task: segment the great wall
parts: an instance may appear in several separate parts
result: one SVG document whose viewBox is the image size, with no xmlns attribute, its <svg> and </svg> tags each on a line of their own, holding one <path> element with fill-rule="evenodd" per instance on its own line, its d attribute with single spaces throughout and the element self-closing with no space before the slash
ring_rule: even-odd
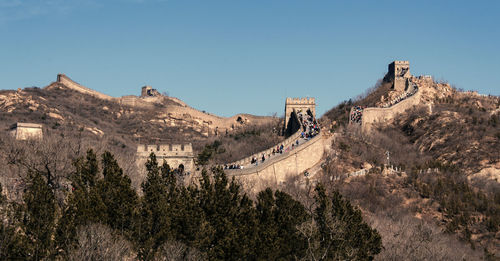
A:
<svg viewBox="0 0 500 261">
<path fill-rule="evenodd" d="M 396 115 L 407 110 L 408 109 L 420 103 L 421 95 L 423 93 L 417 90 L 415 94 L 389 107 L 380 108 L 376 107 L 371 107 L 363 109 L 362 120 L 361 122 L 363 130 L 368 131 L 372 126 L 374 124 L 381 122 L 386 122 L 393 119 Z"/>
<path fill-rule="evenodd" d="M 287 138 L 281 142 L 269 148 L 234 162 L 226 164 L 225 171 L 229 176 L 233 176 L 245 183 L 255 190 L 259 190 L 269 185 L 282 183 L 294 177 L 303 176 L 322 161 L 325 151 L 332 141 L 331 135 L 327 135 L 319 131 L 313 136 L 305 138 L 304 133 L 307 128 L 303 120 L 304 114 L 312 119 L 316 125 L 315 98 L 287 98 L 285 102 L 285 115 L 283 133 Z M 390 121 L 398 114 L 412 107 L 422 103 L 422 86 L 433 81 L 428 77 L 415 77 L 410 74 L 408 61 L 395 61 L 389 65 L 388 72 L 384 80 L 393 82 L 392 90 L 397 91 L 400 95 L 380 106 L 361 109 L 360 119 L 359 123 L 364 131 L 369 131 L 377 123 Z M 143 163 L 151 152 L 155 153 L 159 159 L 165 160 L 173 167 L 181 166 L 189 173 L 193 173 L 191 179 L 199 174 L 195 169 L 194 154 L 191 145 L 157 144 L 149 145 L 139 144 L 137 148 L 137 162 Z M 255 119 L 256 116 L 241 114 L 228 118 L 219 117 L 205 113 L 190 107 L 178 99 L 168 97 L 177 104 L 170 104 L 164 114 L 171 117 L 192 118 L 203 124 L 211 126 L 215 134 L 234 128 L 235 123 Z M 131 95 L 118 98 L 109 96 L 85 87 L 75 82 L 65 75 L 61 74 L 57 76 L 57 82 L 50 85 L 47 88 L 57 84 L 61 84 L 73 90 L 93 96 L 100 99 L 117 102 L 125 106 L 138 107 L 150 106 L 155 103 L 162 102 L 162 96 L 154 89 L 149 86 L 142 87 L 141 97 Z M 278 153 L 280 147 L 284 149 Z"/>
<path fill-rule="evenodd" d="M 417 76 L 410 75 L 409 61 L 395 61 L 388 66 L 388 72 L 384 78 L 384 81 L 393 83 L 392 90 L 400 95 L 376 107 L 361 108 L 357 106 L 352 107 L 349 119 L 349 124 L 357 123 L 361 125 L 364 132 L 369 131 L 378 123 L 390 122 L 395 116 L 417 105 L 424 105 L 428 106 L 429 111 L 432 111 L 432 103 L 427 101 L 425 97 L 436 95 L 436 91 L 429 87 L 434 83 L 431 76 Z M 444 92 L 451 90 L 449 84 L 437 84 Z"/>
<path fill-rule="evenodd" d="M 158 120 L 175 127 L 179 122 L 188 123 L 196 130 L 206 135 L 231 132 L 237 129 L 241 125 L 254 123 L 265 124 L 272 121 L 271 117 L 257 116 L 246 114 L 238 114 L 231 117 L 222 117 L 201 111 L 191 107 L 175 97 L 166 96 L 162 95 L 150 86 L 144 86 L 141 90 L 141 96 L 130 95 L 119 97 L 113 97 L 91 89 L 84 86 L 74 81 L 69 77 L 64 74 L 57 74 L 57 81 L 50 84 L 44 89 L 66 88 L 104 100 L 118 103 L 123 106 L 134 108 L 150 109 L 160 113 L 158 115 Z"/>
</svg>

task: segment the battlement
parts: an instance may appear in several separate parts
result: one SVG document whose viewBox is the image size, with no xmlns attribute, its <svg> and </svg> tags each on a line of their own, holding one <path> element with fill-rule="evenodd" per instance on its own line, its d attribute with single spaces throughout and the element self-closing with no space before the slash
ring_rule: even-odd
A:
<svg viewBox="0 0 500 261">
<path fill-rule="evenodd" d="M 152 145 L 142 144 L 138 145 L 137 149 L 137 153 L 144 153 L 144 152 L 148 153 L 148 156 L 152 151 L 156 154 L 160 153 L 161 154 L 168 154 L 183 153 L 192 154 L 193 152 L 192 144 L 190 143 L 186 143 L 188 144 L 156 144 Z"/>
<path fill-rule="evenodd" d="M 393 61 L 393 64 L 398 65 L 404 65 L 409 66 L 409 61 Z"/>
<path fill-rule="evenodd" d="M 315 98 L 305 97 L 307 98 L 292 98 L 288 97 L 287 99 L 286 97 L 286 105 L 315 105 Z"/>
<path fill-rule="evenodd" d="M 151 153 L 154 153 L 159 163 L 161 164 L 165 161 L 170 167 L 175 168 L 182 168 L 185 172 L 189 173 L 194 171 L 194 155 L 192 145 L 190 142 L 185 144 L 155 144 L 151 145 L 145 144 L 139 144 L 137 147 L 137 158 L 136 165 L 144 167 L 144 164 Z"/>
</svg>

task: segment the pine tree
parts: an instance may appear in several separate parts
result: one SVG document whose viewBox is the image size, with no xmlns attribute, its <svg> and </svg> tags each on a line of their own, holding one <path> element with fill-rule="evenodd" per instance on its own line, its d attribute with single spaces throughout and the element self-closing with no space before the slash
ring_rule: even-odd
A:
<svg viewBox="0 0 500 261">
<path fill-rule="evenodd" d="M 74 163 L 76 171 L 71 177 L 73 192 L 69 195 L 68 202 L 61 218 L 58 223 L 56 235 L 57 245 L 64 255 L 76 242 L 77 227 L 93 223 L 99 223 L 105 220 L 106 207 L 101 199 L 96 186 L 99 173 L 99 168 L 96 154 L 91 149 L 87 151 L 86 158 L 79 158 Z"/>
<path fill-rule="evenodd" d="M 40 173 L 36 172 L 28 172 L 28 185 L 24 192 L 24 203 L 25 209 L 23 217 L 23 229 L 28 241 L 29 248 L 28 259 L 39 260 L 48 257 L 52 254 L 54 254 L 53 243 L 53 236 L 55 227 L 56 207 L 55 197 L 53 191 L 49 186 Z"/>
<path fill-rule="evenodd" d="M 257 197 L 257 209 L 259 224 L 259 232 L 257 246 L 259 259 L 264 260 L 285 260 L 300 259 L 305 255 L 306 245 L 305 237 L 298 233 L 297 227 L 309 218 L 303 205 L 299 202 L 295 200 L 289 195 L 280 191 L 275 191 L 274 196 L 271 188 L 265 190 L 260 192 Z"/>
<path fill-rule="evenodd" d="M 172 205 L 169 198 L 171 190 L 167 185 L 166 180 L 170 173 L 170 169 L 166 163 L 163 165 L 161 174 L 154 152 L 150 156 L 146 164 L 147 174 L 146 180 L 142 183 L 143 197 L 141 198 L 140 209 L 139 225 L 136 229 L 137 239 L 139 246 L 139 257 L 144 260 L 150 260 L 154 257 L 156 252 L 161 245 L 173 237 L 171 230 L 171 221 L 173 213 Z"/>
<path fill-rule="evenodd" d="M 111 153 L 106 151 L 102 156 L 102 167 L 103 179 L 97 182 L 97 190 L 103 203 L 105 206 L 105 217 L 103 221 L 112 228 L 120 231 L 122 235 L 130 236 L 133 229 L 133 220 L 138 202 L 138 198 L 136 193 L 131 186 L 131 181 L 129 177 L 123 174 L 123 170 L 119 166 Z"/>
<path fill-rule="evenodd" d="M 343 199 L 341 194 L 337 191 L 334 191 L 329 199 L 323 186 L 317 185 L 315 199 L 317 206 L 315 210 L 314 217 L 317 227 L 317 237 L 320 247 L 314 251 L 326 259 L 331 260 L 350 260 L 354 259 L 363 260 L 372 260 L 381 250 L 381 238 L 377 231 L 369 227 L 362 219 L 361 211 L 352 207 L 349 201 Z"/>
<path fill-rule="evenodd" d="M 230 183 L 221 168 L 213 168 L 213 183 L 205 170 L 202 174 L 202 178 L 200 186 L 199 201 L 207 222 L 204 226 L 206 238 L 202 239 L 205 243 L 200 247 L 202 251 L 206 251 L 210 259 L 254 259 L 255 253 L 256 225 L 255 210 L 252 202 L 246 195 L 242 195 L 239 185 L 233 179 Z"/>
</svg>

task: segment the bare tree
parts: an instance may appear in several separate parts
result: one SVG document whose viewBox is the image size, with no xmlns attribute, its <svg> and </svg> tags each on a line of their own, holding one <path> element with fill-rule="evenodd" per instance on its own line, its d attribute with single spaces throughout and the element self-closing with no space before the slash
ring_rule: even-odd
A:
<svg viewBox="0 0 500 261">
<path fill-rule="evenodd" d="M 177 241 L 169 241 L 160 246 L 159 250 L 154 260 L 161 261 L 195 261 L 206 260 L 206 257 L 202 253 L 195 249 L 188 247 L 182 243 Z"/>
<path fill-rule="evenodd" d="M 68 259 L 77 261 L 86 260 L 107 260 L 111 261 L 130 260 L 134 260 L 131 244 L 121 236 L 117 234 L 113 234 L 111 229 L 106 226 L 99 224 L 91 224 L 80 228 L 77 235 L 77 246 L 69 252 Z"/>
<path fill-rule="evenodd" d="M 383 215 L 380 215 L 371 217 L 372 225 L 381 234 L 383 242 L 384 248 L 381 253 L 377 256 L 377 260 L 476 260 L 480 259 L 482 255 L 479 251 L 474 251 L 464 243 L 459 241 L 452 235 L 444 234 L 437 226 L 425 221 L 406 215 L 396 218 Z"/>
</svg>

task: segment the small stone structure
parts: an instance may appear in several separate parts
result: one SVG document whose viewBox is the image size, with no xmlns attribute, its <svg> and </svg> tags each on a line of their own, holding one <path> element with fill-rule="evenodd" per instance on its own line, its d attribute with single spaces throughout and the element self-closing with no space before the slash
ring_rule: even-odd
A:
<svg viewBox="0 0 500 261">
<path fill-rule="evenodd" d="M 161 96 L 161 94 L 155 89 L 154 89 L 150 86 L 143 86 L 141 90 L 141 97 L 152 97 Z"/>
<path fill-rule="evenodd" d="M 314 119 L 316 118 L 315 109 L 315 98 L 286 98 L 285 109 L 285 116 L 284 129 L 284 133 L 286 133 L 286 131 L 289 127 L 289 122 L 294 119 L 293 111 L 297 112 L 301 111 L 305 114 L 311 114 Z"/>
<path fill-rule="evenodd" d="M 409 61 L 394 61 L 388 65 L 388 72 L 385 79 L 387 81 L 393 81 L 393 89 L 399 91 L 405 91 L 407 88 L 409 83 L 409 79 L 412 77 L 410 72 L 410 68 Z"/>
<path fill-rule="evenodd" d="M 163 161 L 166 161 L 168 165 L 172 168 L 181 168 L 187 173 L 192 173 L 194 170 L 194 155 L 192 146 L 191 142 L 186 144 L 161 144 L 153 145 L 139 144 L 137 148 L 137 163 L 139 167 L 143 167 L 152 152 L 155 154 L 159 164 L 163 164 Z"/>
<path fill-rule="evenodd" d="M 9 132 L 16 140 L 28 140 L 32 139 L 37 140 L 41 140 L 43 137 L 42 125 L 41 124 L 29 123 L 21 123 L 19 122 L 14 125 L 13 126 Z"/>
</svg>

